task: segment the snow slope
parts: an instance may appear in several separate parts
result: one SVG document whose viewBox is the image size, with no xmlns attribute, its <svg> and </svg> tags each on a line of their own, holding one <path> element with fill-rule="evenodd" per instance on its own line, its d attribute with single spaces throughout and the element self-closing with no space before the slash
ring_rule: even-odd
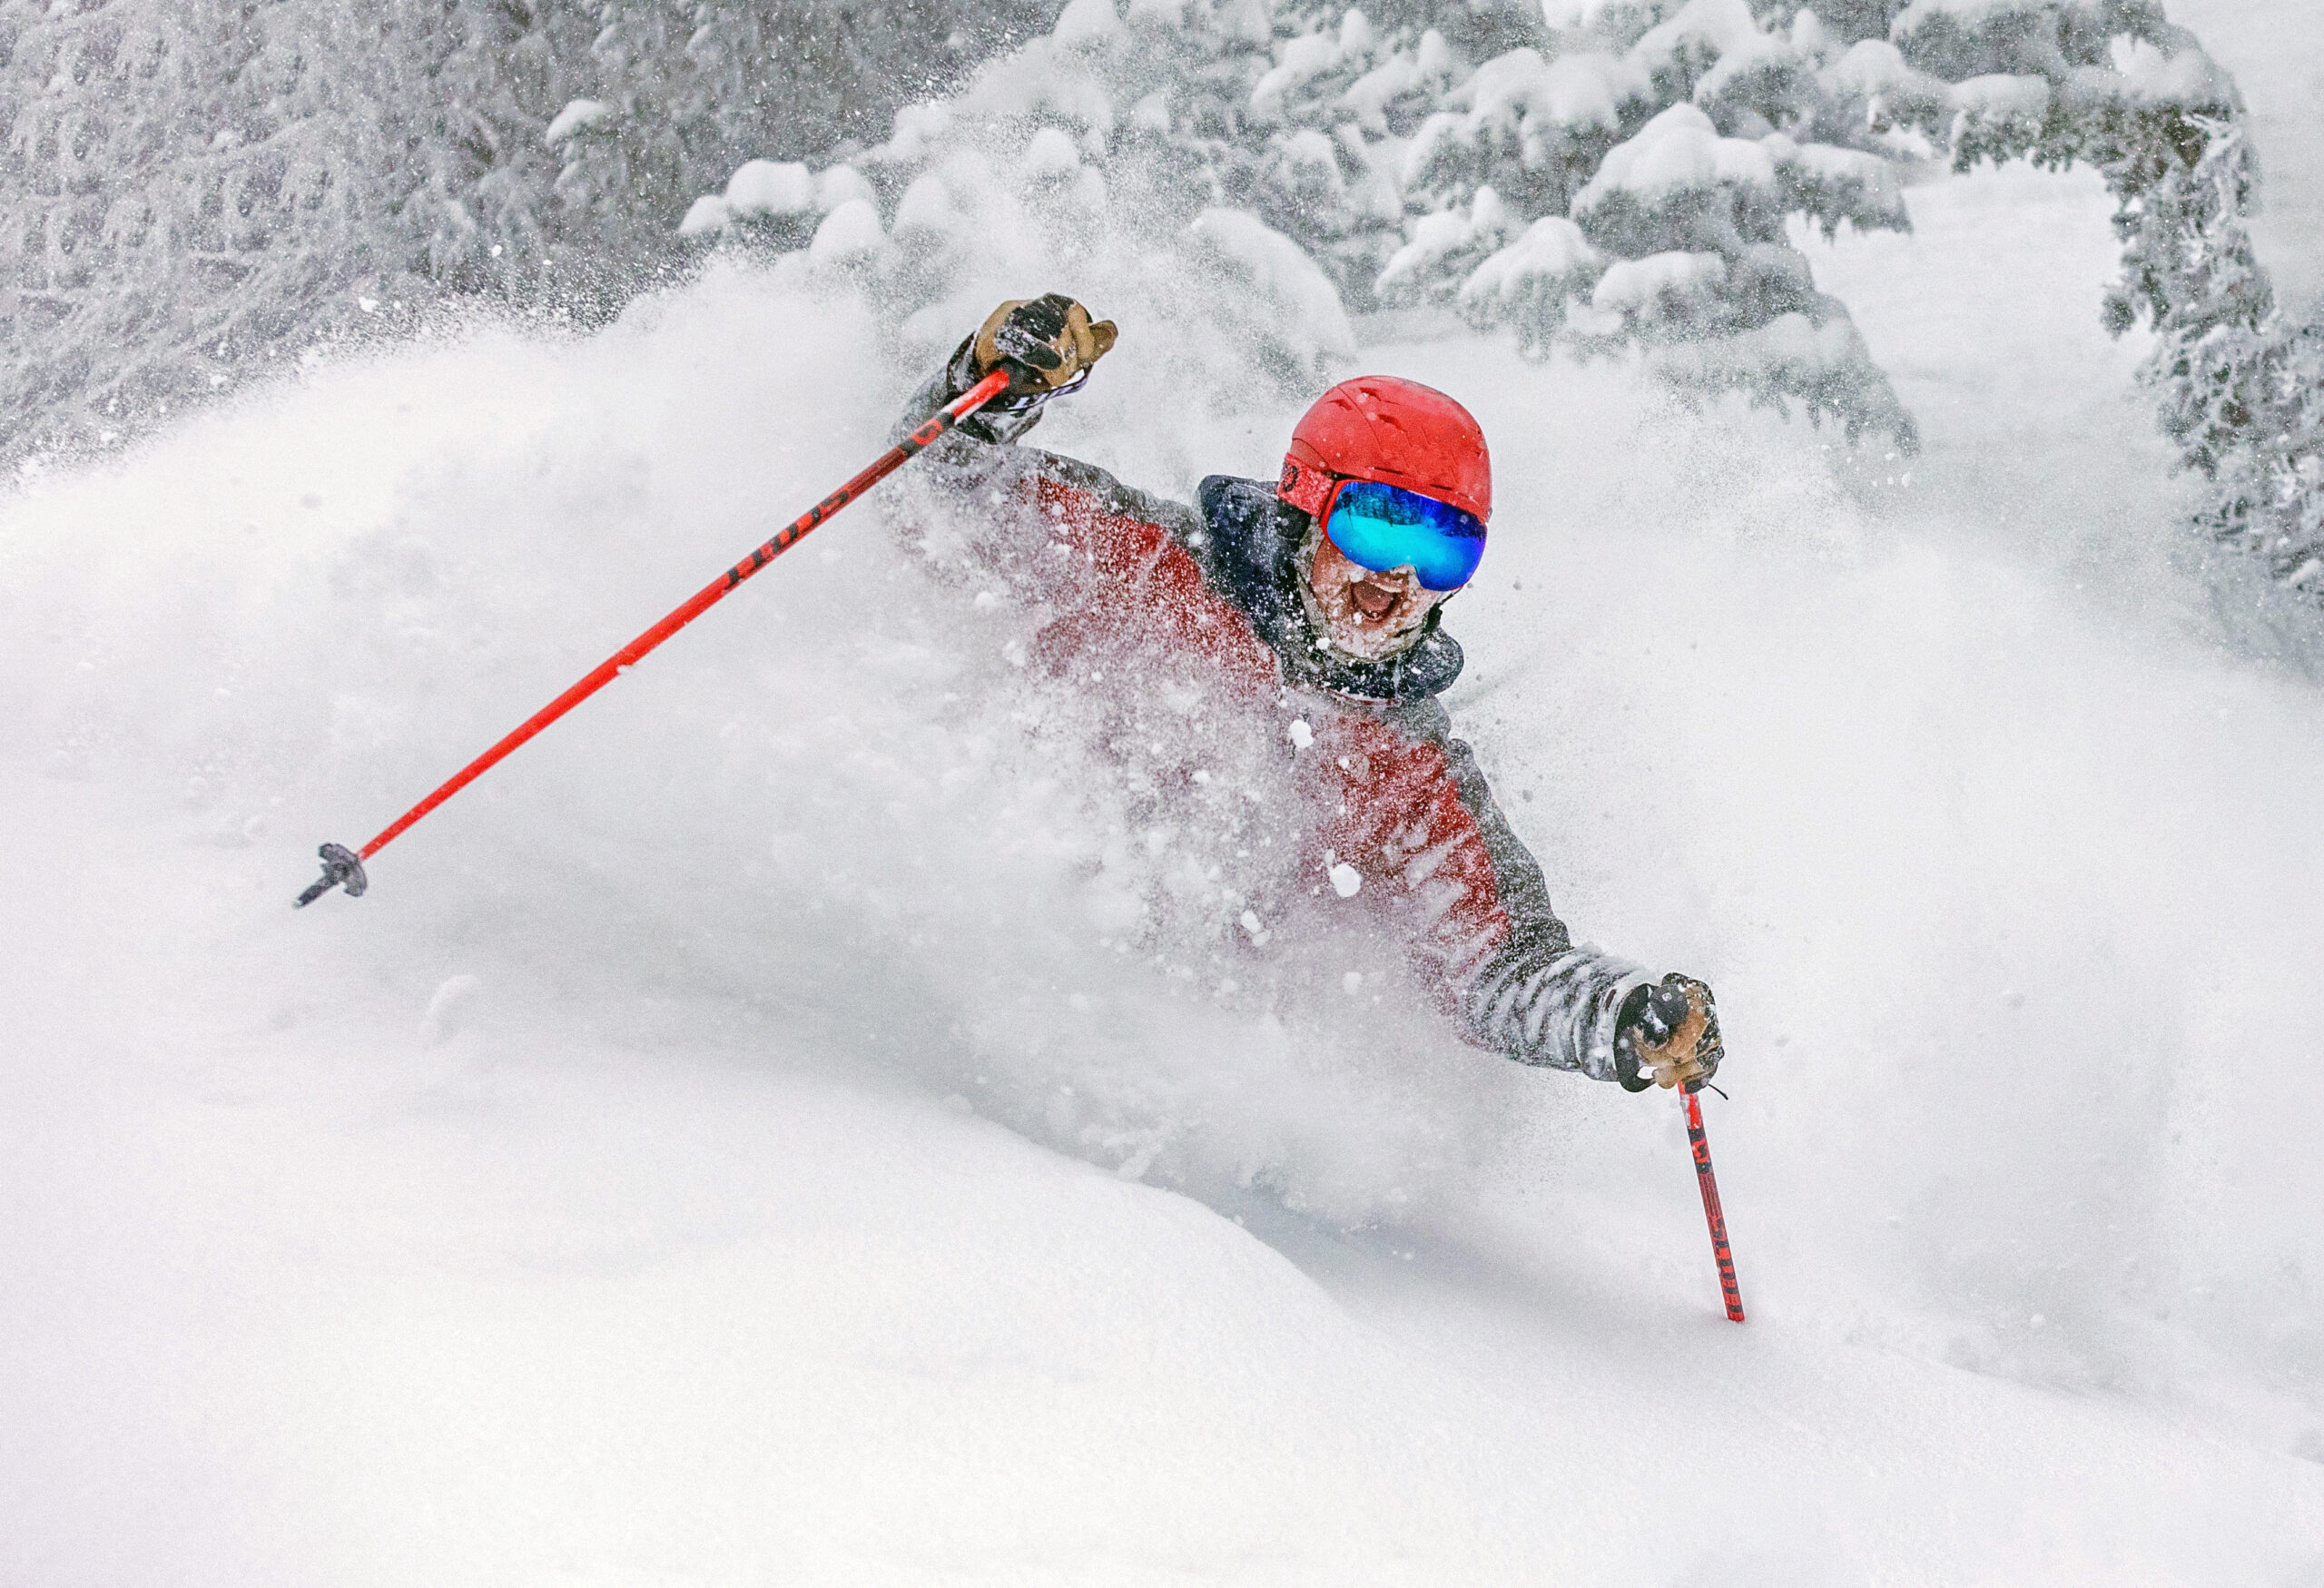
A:
<svg viewBox="0 0 2324 1588">
<path fill-rule="evenodd" d="M 1675 413 L 1619 368 L 1536 368 L 1469 340 L 1373 346 L 1365 360 L 1459 392 L 1496 439 L 1499 536 L 1453 622 L 1473 661 L 1452 702 L 1581 934 L 1713 980 L 1729 1027 L 1733 1100 L 1709 1109 L 1753 1323 L 1723 1322 L 1672 1107 L 1475 1056 L 1395 1003 L 1393 969 L 1329 932 L 1231 952 L 1204 933 L 1231 902 L 1164 886 L 1212 835 L 1118 833 L 1087 720 L 1009 668 L 1009 615 L 919 573 L 868 510 L 839 523 L 380 858 L 370 897 L 289 912 L 319 838 L 363 835 L 875 448 L 900 391 L 853 311 L 727 271 L 577 345 L 477 339 L 328 371 L 193 421 L 101 473 L 38 481 L 0 507 L 0 873 L 13 902 L 0 980 L 0 1579 L 32 1583 L 1336 1582 L 2313 1583 L 2324 1578 L 2317 1177 L 2301 1127 L 2324 1099 L 2308 1015 L 2324 735 L 2314 688 L 2227 642 L 2168 538 L 2178 488 L 2093 306 L 2112 255 L 2094 185 L 2012 172 L 1913 192 L 1916 238 L 1850 241 L 1817 258 L 1930 434 L 1923 459 L 1852 459 L 1763 415 Z M 1267 473 L 1293 408 L 1177 401 L 1134 301 L 1098 301 L 1125 322 L 1122 350 L 1044 439 L 1174 491 L 1207 469 Z M 1168 964 L 1118 948 L 1142 899 Z"/>
</svg>

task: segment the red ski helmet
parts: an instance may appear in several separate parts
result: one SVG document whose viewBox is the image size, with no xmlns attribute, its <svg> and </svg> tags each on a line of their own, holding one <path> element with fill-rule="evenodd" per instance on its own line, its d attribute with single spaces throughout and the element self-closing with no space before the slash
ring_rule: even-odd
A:
<svg viewBox="0 0 2324 1588">
<path fill-rule="evenodd" d="M 1285 459 L 1277 495 L 1312 515 L 1320 511 L 1338 479 L 1357 479 L 1399 487 L 1452 505 L 1484 521 L 1490 518 L 1491 466 L 1482 431 L 1471 414 L 1454 399 L 1425 385 L 1393 377 L 1364 375 L 1331 387 L 1297 423 Z"/>
</svg>

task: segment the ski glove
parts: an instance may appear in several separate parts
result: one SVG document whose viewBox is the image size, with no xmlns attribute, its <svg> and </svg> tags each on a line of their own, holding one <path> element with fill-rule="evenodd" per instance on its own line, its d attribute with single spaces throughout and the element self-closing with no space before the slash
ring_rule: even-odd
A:
<svg viewBox="0 0 2324 1588">
<path fill-rule="evenodd" d="M 1086 380 L 1088 370 L 1116 343 L 1118 332 L 1112 321 L 1093 322 L 1084 306 L 1063 294 L 1050 293 L 1038 299 L 1005 301 L 989 316 L 973 338 L 974 373 L 979 379 L 1004 361 L 1011 367 L 1010 396 L 1032 396 L 1039 399 L 1077 388 Z"/>
<path fill-rule="evenodd" d="M 997 367 L 1008 367 L 1012 381 L 1001 394 L 962 420 L 955 429 L 975 440 L 992 444 L 1016 441 L 1038 421 L 1041 404 L 1084 383 L 1092 366 L 1114 345 L 1118 331 L 1111 321 L 1090 322 L 1086 308 L 1063 294 L 1051 293 L 1041 298 L 1004 301 L 974 333 L 964 339 L 946 364 L 933 407 L 960 396 Z"/>
<path fill-rule="evenodd" d="M 1723 1054 L 1713 995 L 1706 983 L 1676 973 L 1665 976 L 1660 985 L 1635 988 L 1625 1000 L 1618 1021 L 1615 1045 L 1618 1079 L 1627 1090 L 1640 1091 L 1654 1086 L 1683 1085 L 1693 1092 L 1715 1074 Z"/>
</svg>

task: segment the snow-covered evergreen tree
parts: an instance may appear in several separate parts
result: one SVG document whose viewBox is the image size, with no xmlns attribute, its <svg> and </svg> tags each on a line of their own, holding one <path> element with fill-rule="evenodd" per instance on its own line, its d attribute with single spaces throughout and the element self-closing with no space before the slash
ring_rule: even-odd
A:
<svg viewBox="0 0 2324 1588">
<path fill-rule="evenodd" d="M 689 207 L 681 229 L 689 238 L 788 251 L 784 267 L 862 285 L 911 363 L 944 352 L 992 303 L 1029 281 L 1075 281 L 1150 318 L 1199 320 L 1204 331 L 1175 340 L 1177 380 L 1191 399 L 1231 405 L 1280 387 L 1303 389 L 1354 349 L 1341 297 L 1307 247 L 1262 221 L 1272 141 L 1285 130 L 1254 114 L 1250 94 L 1275 63 L 1272 14 L 1265 0 L 1136 0 L 1120 11 L 1108 0 L 1075 0 L 1050 32 L 984 67 L 960 93 L 904 108 L 885 140 L 829 164 L 751 160 Z"/>
<path fill-rule="evenodd" d="M 1744 0 L 1677 0 L 1601 7 L 1549 54 L 1526 46 L 1484 64 L 1422 127 L 1407 160 L 1416 195 L 1432 206 L 1382 278 L 1389 293 L 1449 301 L 1476 325 L 1510 324 L 1537 351 L 1562 343 L 1590 352 L 1643 344 L 1659 373 L 1690 390 L 1731 390 L 1839 419 L 1852 435 L 1876 429 L 1910 443 L 1913 429 L 1840 303 L 1817 291 L 1787 227 L 1796 215 L 1825 229 L 1905 227 L 1897 181 L 1844 76 L 1827 69 L 1838 49 L 1809 11 L 1767 27 Z"/>
<path fill-rule="evenodd" d="M 850 0 L 739 5 L 711 0 L 665 9 L 674 25 L 654 34 L 648 6 L 618 5 L 628 29 L 608 28 L 592 7 L 547 0 L 378 0 L 357 7 L 320 0 L 74 0 L 0 1 L 0 459 L 102 443 L 319 342 L 413 321 L 420 305 L 458 291 L 569 305 L 581 281 L 594 302 L 618 303 L 668 242 L 689 190 L 648 139 L 633 187 L 603 179 L 576 210 L 556 188 L 570 135 L 622 73 L 670 85 L 685 125 L 706 127 L 704 148 L 823 150 L 852 130 L 868 129 L 999 41 L 1050 15 L 1049 0 L 1005 0 L 962 22 L 925 3 L 895 7 Z M 733 162 L 720 152 L 700 157 L 722 174 Z"/>
<path fill-rule="evenodd" d="M 2220 485 L 2204 525 L 2221 538 L 2258 555 L 2280 580 L 2324 603 L 2324 322 L 2287 323 L 2280 320 L 2276 327 L 2277 355 L 2266 422 L 2252 428 L 2247 443 L 2230 453 L 2216 476 Z"/>
<path fill-rule="evenodd" d="M 413 113 L 410 136 L 421 179 L 415 201 L 427 224 L 424 273 L 436 281 L 470 291 L 537 271 L 562 232 L 554 183 L 559 166 L 544 136 L 549 117 L 570 100 L 588 63 L 587 47 L 595 34 L 585 16 L 551 0 L 445 0 L 442 5 L 413 13 L 419 30 L 412 68 L 427 74 L 423 84 L 400 83 L 395 90 Z"/>
<path fill-rule="evenodd" d="M 919 0 L 598 0 L 591 53 L 594 83 L 559 112 L 550 135 L 564 162 L 557 186 L 584 232 L 610 244 L 669 235 L 697 195 L 753 157 L 795 161 L 873 131 L 898 104 L 949 87 L 962 65 L 1032 32 L 1055 14 L 1047 0 L 994 0 L 968 11 Z"/>
<path fill-rule="evenodd" d="M 9 129 L 0 164 L 1 332 L 10 357 L 4 408 L 7 455 L 103 441 L 232 382 L 248 370 L 411 309 L 440 285 L 473 291 L 543 255 L 555 229 L 552 169 L 540 138 L 548 114 L 570 92 L 566 71 L 582 39 L 544 0 L 398 0 L 359 10 L 304 0 L 258 7 L 226 0 L 106 0 L 92 6 L 0 7 L 0 115 Z"/>
<path fill-rule="evenodd" d="M 2160 337 L 2147 372 L 2185 462 L 2218 482 L 2205 527 L 2324 593 L 2318 334 L 2280 314 L 2241 223 L 2255 182 L 2233 85 L 2149 0 L 1549 0 L 1546 12 L 1519 0 L 1008 0 L 973 14 L 860 0 L 389 0 L 357 11 L 310 0 L 91 0 L 71 6 L 0 0 L 0 343 L 9 358 L 0 411 L 7 458 L 126 430 L 317 340 L 363 330 L 440 291 L 563 292 L 593 271 L 617 302 L 641 268 L 705 238 L 743 239 L 870 279 L 898 325 L 948 323 L 980 235 L 1010 216 L 1059 240 L 1098 220 L 1170 259 L 1196 256 L 1252 285 L 1239 337 L 1271 369 L 1305 369 L 1344 335 L 1340 308 L 1434 301 L 1539 352 L 1634 353 L 1688 390 L 1732 390 L 1909 439 L 1911 427 L 1840 304 L 1817 291 L 1789 227 L 1902 227 L 1897 161 L 2093 163 L 2116 194 L 2125 272 L 2104 304 L 2110 325 L 2152 322 Z M 933 96 L 969 62 L 1056 17 L 1056 26 L 948 99 Z"/>
<path fill-rule="evenodd" d="M 1911 426 L 1838 302 L 1816 291 L 1785 228 L 1794 213 L 1827 226 L 1903 224 L 1895 173 L 1874 148 L 1863 107 L 1817 74 L 1829 45 L 1811 16 L 1773 32 L 1760 28 L 1745 0 L 1631 6 L 1591 35 L 1555 34 L 1532 9 L 1394 0 L 1379 14 L 1274 0 L 1074 0 L 1051 34 L 990 68 L 960 98 L 913 107 L 859 161 L 899 242 L 928 232 L 937 191 L 961 185 L 944 171 L 944 136 L 1031 138 L 1115 195 L 1147 226 L 1182 225 L 1219 206 L 1242 212 L 1301 246 L 1352 309 L 1430 298 L 1455 305 L 1480 327 L 1510 323 L 1530 349 L 1648 349 L 1660 372 L 1697 390 L 1735 390 L 1910 439 Z M 771 176 L 747 167 L 687 212 L 689 235 L 769 234 Z M 905 247 L 882 291 L 911 306 L 942 295 L 941 273 Z M 803 247 L 807 173 L 784 177 L 788 217 L 774 232 Z"/>
<path fill-rule="evenodd" d="M 2241 130 L 2213 125 L 2205 149 L 2191 169 L 2171 171 L 2142 196 L 2139 242 L 2152 237 L 2158 247 L 2133 251 L 2122 301 L 2109 306 L 2121 324 L 2139 311 L 2151 316 L 2159 338 L 2142 374 L 2159 390 L 2162 429 L 2179 444 L 2184 464 L 2203 473 L 2211 485 L 2197 522 L 2212 538 L 2254 556 L 2277 578 L 2324 600 L 2324 324 L 2294 322 L 2280 311 L 2241 224 L 2255 181 Z M 2132 286 L 2147 295 L 2142 304 L 2128 299 Z"/>
<path fill-rule="evenodd" d="M 1982 0 L 1914 0 L 1895 17 L 1891 41 L 1856 46 L 1860 71 L 1881 86 L 1872 107 L 1876 121 L 1944 140 L 1957 165 L 2022 156 L 2049 166 L 2085 161 L 2101 171 L 2117 202 L 2115 225 L 2123 243 L 2123 274 L 2104 298 L 2105 322 L 2117 332 L 2146 321 L 2158 338 L 2142 375 L 2157 391 L 2162 429 L 2212 486 L 2198 521 L 2215 538 L 2256 555 L 2274 576 L 2324 598 L 2324 370 L 2319 327 L 2292 324 L 2281 312 L 2242 220 L 2256 201 L 2257 174 L 2235 86 L 2153 0 L 2024 0 L 2001 7 Z"/>
<path fill-rule="evenodd" d="M 379 301 L 402 293 L 408 259 L 389 243 L 414 182 L 389 94 L 411 37 L 399 15 L 365 24 L 321 4 L 253 8 L 228 0 L 112 0 L 85 7 L 9 5 L 0 113 L 9 135 L 0 160 L 1 324 L 11 375 L 4 421 L 11 454 L 69 439 L 97 425 L 122 429 L 230 380 L 250 353 L 281 350 L 290 326 L 311 330 L 360 314 L 353 288 Z"/>
</svg>

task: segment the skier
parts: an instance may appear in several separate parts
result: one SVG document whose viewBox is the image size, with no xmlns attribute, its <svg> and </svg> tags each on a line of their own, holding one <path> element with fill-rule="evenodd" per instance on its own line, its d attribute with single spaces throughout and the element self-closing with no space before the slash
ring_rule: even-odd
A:
<svg viewBox="0 0 2324 1588">
<path fill-rule="evenodd" d="M 1125 640 L 1196 655 L 1216 666 L 1225 694 L 1280 715 L 1254 727 L 1289 741 L 1319 794 L 1334 883 L 1344 896 L 1368 886 L 1406 921 L 1416 962 L 1434 970 L 1471 1041 L 1524 1063 L 1574 1070 L 1636 1090 L 1707 1081 L 1723 1057 L 1712 994 L 1703 981 L 1672 973 L 1657 984 L 1639 967 L 1573 942 L 1552 909 L 1541 869 L 1511 830 L 1437 696 L 1458 677 L 1462 651 L 1441 627 L 1442 606 L 1472 577 L 1485 547 L 1491 490 L 1488 454 L 1477 422 L 1452 399 L 1407 380 L 1365 376 L 1331 387 L 1296 425 L 1277 483 L 1212 475 L 1199 486 L 1199 511 L 1139 492 L 1088 464 L 1017 445 L 1050 399 L 1081 387 L 1117 334 L 1067 295 L 1055 294 L 1002 303 L 916 395 L 902 424 L 909 429 L 1005 364 L 1012 378 L 1008 392 L 963 421 L 928 458 L 968 488 L 1014 495 L 1097 579 L 1075 591 L 1046 580 L 1044 646 L 1055 658 Z"/>
</svg>

